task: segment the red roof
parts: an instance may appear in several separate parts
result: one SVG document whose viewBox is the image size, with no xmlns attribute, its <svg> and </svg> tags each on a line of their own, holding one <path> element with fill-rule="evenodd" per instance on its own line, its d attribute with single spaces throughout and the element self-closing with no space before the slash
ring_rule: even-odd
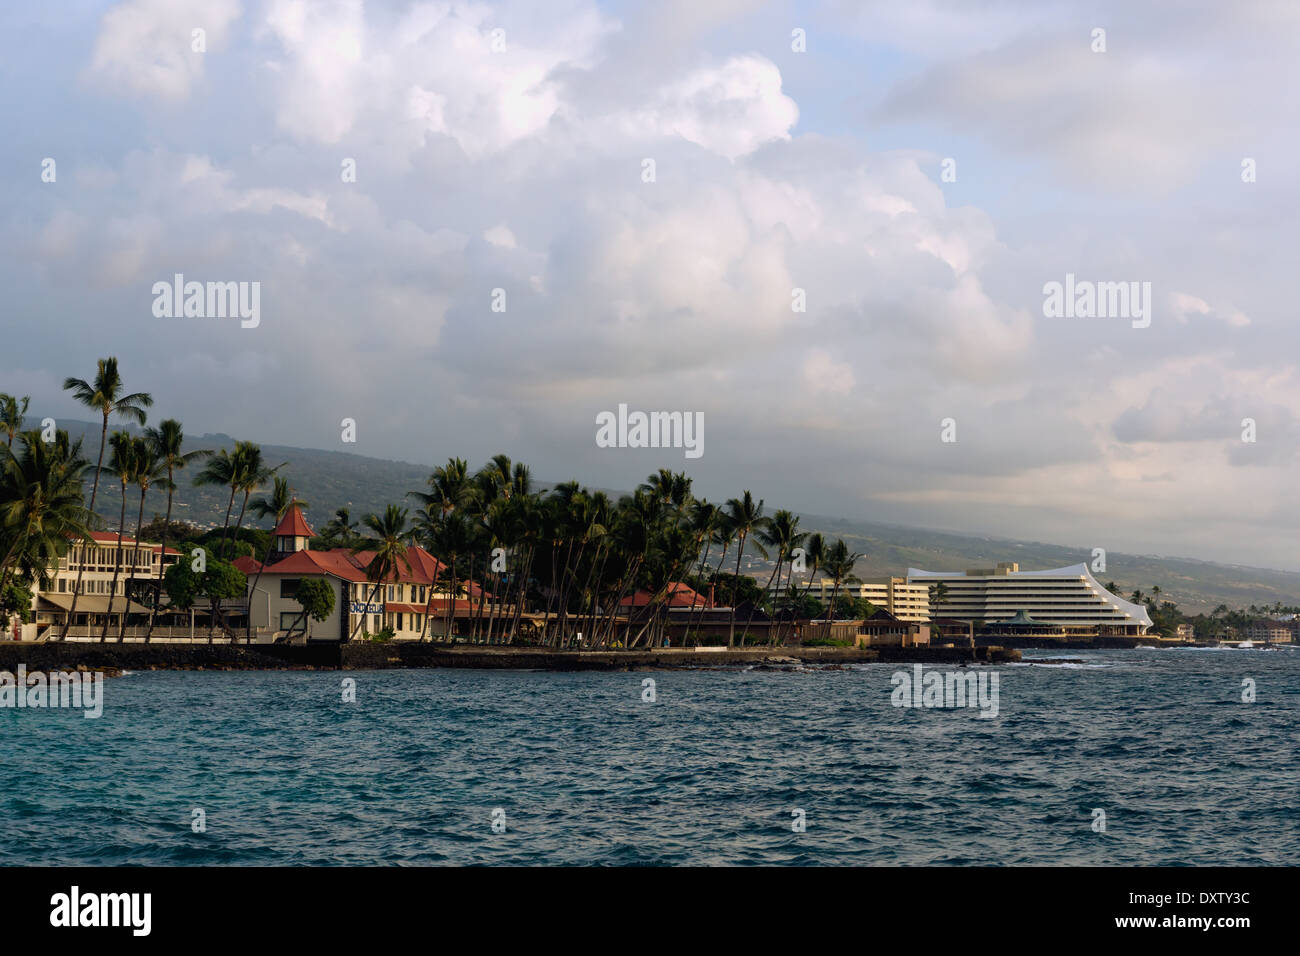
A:
<svg viewBox="0 0 1300 956">
<path fill-rule="evenodd" d="M 255 558 L 245 555 L 241 555 L 231 562 L 234 567 L 246 575 L 256 575 L 261 565 Z"/>
<path fill-rule="evenodd" d="M 707 608 L 714 607 L 708 598 L 700 594 L 686 584 L 679 582 L 671 582 L 668 587 L 663 604 L 670 607 L 684 607 Z M 642 607 L 649 604 L 654 595 L 644 590 L 640 590 L 625 598 L 619 603 L 619 607 Z"/>
<path fill-rule="evenodd" d="M 366 569 L 374 555 L 373 551 L 352 552 L 344 547 L 321 551 L 304 550 L 295 552 L 267 566 L 264 573 L 287 574 L 329 574 L 354 582 L 367 582 Z M 386 581 L 429 585 L 434 584 L 443 567 L 437 558 L 419 546 L 408 546 L 405 552 L 406 563 L 399 560 L 396 572 L 388 577 Z"/>
<path fill-rule="evenodd" d="M 365 582 L 366 578 L 364 571 L 354 563 L 344 549 L 336 549 L 328 551 L 303 550 L 295 552 L 280 560 L 266 566 L 264 573 L 271 574 L 330 575 L 355 583 Z"/>
<path fill-rule="evenodd" d="M 299 505 L 293 504 L 274 530 L 273 535 L 280 536 L 313 537 L 314 533 L 308 525 Z"/>
</svg>

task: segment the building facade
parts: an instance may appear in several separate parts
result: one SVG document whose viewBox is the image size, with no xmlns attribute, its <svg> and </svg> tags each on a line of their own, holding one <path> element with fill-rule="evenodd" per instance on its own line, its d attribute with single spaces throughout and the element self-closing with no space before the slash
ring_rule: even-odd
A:
<svg viewBox="0 0 1300 956">
<path fill-rule="evenodd" d="M 490 599 L 471 583 L 454 599 L 438 581 L 444 567 L 433 555 L 416 545 L 407 546 L 395 572 L 382 581 L 371 581 L 366 570 L 375 555 L 367 550 L 355 553 L 343 548 L 316 551 L 309 548 L 313 532 L 296 504 L 274 529 L 275 550 L 263 568 L 254 558 L 240 557 L 233 564 L 248 577 L 248 611 L 256 641 L 343 641 L 392 629 L 394 640 L 415 640 L 446 636 L 450 603 L 452 631 L 458 619 L 491 611 Z M 334 610 L 324 621 L 311 620 L 296 599 L 298 585 L 306 579 L 325 581 L 334 591 Z"/>
<path fill-rule="evenodd" d="M 73 595 L 77 594 L 75 613 L 67 635 L 68 640 L 98 640 L 108 619 L 110 639 L 116 640 L 126 616 L 126 639 L 141 637 L 147 624 L 149 608 L 134 600 L 128 600 L 128 591 L 137 598 L 146 587 L 151 590 L 160 572 L 180 559 L 180 553 L 169 547 L 164 555 L 161 544 L 136 541 L 132 536 L 122 536 L 119 549 L 118 534 L 111 532 L 92 532 L 91 541 L 73 543 L 53 571 L 48 587 L 35 589 L 33 593 L 33 622 L 23 625 L 13 624 L 18 629 L 8 637 L 25 640 L 37 640 L 61 633 L 73 606 Z"/>
<path fill-rule="evenodd" d="M 1017 563 L 1005 562 L 989 569 L 975 569 L 962 572 L 941 572 L 910 568 L 907 577 L 908 582 L 928 588 L 942 583 L 947 591 L 941 604 L 937 599 L 931 606 L 932 615 L 988 625 L 1012 620 L 1022 611 L 1034 620 L 1060 626 L 1072 633 L 1091 633 L 1101 635 L 1137 635 L 1146 633 L 1153 625 L 1145 607 L 1125 600 L 1106 590 L 1090 573 L 1086 564 L 1041 571 L 1021 571 Z"/>
<path fill-rule="evenodd" d="M 829 601 L 833 593 L 855 599 L 865 599 L 874 606 L 884 610 L 901 621 L 925 623 L 930 619 L 929 591 L 927 585 L 910 583 L 907 578 L 892 576 L 868 578 L 851 582 L 841 582 L 837 593 L 831 579 L 820 579 L 809 582 L 796 580 L 794 584 L 801 592 L 808 587 L 808 596 L 823 602 Z M 775 598 L 783 595 L 789 585 L 779 587 L 773 586 L 768 589 L 769 595 Z"/>
</svg>

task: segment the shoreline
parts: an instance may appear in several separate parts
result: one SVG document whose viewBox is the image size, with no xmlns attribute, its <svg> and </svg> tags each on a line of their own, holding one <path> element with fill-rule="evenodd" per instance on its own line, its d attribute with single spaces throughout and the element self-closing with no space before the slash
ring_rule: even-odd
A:
<svg viewBox="0 0 1300 956">
<path fill-rule="evenodd" d="M 838 665 L 862 663 L 1001 664 L 1021 661 L 1020 650 L 997 647 L 897 647 L 855 648 L 780 646 L 709 651 L 677 648 L 590 651 L 492 645 L 386 644 L 363 643 L 342 645 L 118 644 L 7 642 L 0 645 L 0 670 L 12 670 L 21 662 L 34 671 L 76 667 L 131 670 L 368 670 L 432 668 L 502 669 L 560 671 L 601 671 L 711 669 L 733 665 Z"/>
</svg>

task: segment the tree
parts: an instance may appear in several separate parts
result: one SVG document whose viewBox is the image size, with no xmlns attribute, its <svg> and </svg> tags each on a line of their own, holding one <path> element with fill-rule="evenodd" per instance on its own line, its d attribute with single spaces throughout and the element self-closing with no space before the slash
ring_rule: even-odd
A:
<svg viewBox="0 0 1300 956">
<path fill-rule="evenodd" d="M 940 582 L 929 586 L 928 590 L 930 607 L 934 609 L 932 613 L 937 617 L 941 616 L 940 612 L 943 605 L 949 603 L 950 599 L 949 594 L 949 589 L 945 582 Z"/>
<path fill-rule="evenodd" d="M 247 586 L 246 576 L 231 564 L 209 554 L 207 560 L 206 568 L 200 576 L 200 587 L 202 592 L 209 599 L 210 615 L 214 621 L 220 612 L 221 602 L 243 595 Z M 213 628 L 210 624 L 208 635 L 208 643 L 213 644 Z M 232 644 L 236 638 L 231 634 Z"/>
<path fill-rule="evenodd" d="M 789 634 L 793 634 L 794 620 L 801 618 L 812 618 L 820 613 L 821 602 L 808 596 L 812 585 L 824 563 L 827 551 L 827 546 L 824 534 L 814 533 L 808 537 L 805 547 L 805 560 L 809 575 L 797 607 L 801 611 L 807 611 L 792 617 Z M 794 574 L 791 570 L 791 580 Z"/>
<path fill-rule="evenodd" d="M 756 536 L 760 544 L 767 548 L 775 549 L 776 555 L 774 568 L 763 591 L 765 598 L 769 594 L 775 577 L 779 588 L 781 570 L 795 548 L 799 546 L 808 534 L 798 532 L 799 518 L 790 511 L 782 509 L 776 512 L 757 532 Z M 746 623 L 746 632 L 752 624 L 753 608 Z M 773 636 L 769 629 L 769 642 Z M 742 647 L 744 643 L 744 634 L 742 634 Z"/>
<path fill-rule="evenodd" d="M 170 605 L 175 609 L 188 610 L 192 608 L 197 598 L 202 592 L 202 580 L 189 561 L 180 561 L 167 568 L 164 577 L 164 584 Z"/>
<path fill-rule="evenodd" d="M 326 620 L 333 612 L 335 607 L 335 594 L 333 586 L 325 580 L 318 578 L 305 578 L 299 581 L 294 597 L 302 608 L 302 612 L 291 626 L 285 639 L 290 640 L 295 630 L 301 623 L 304 627 L 304 637 L 309 637 L 309 629 L 306 625 L 307 616 L 318 622 Z"/>
<path fill-rule="evenodd" d="M 0 633 L 8 633 L 14 617 L 20 623 L 30 623 L 34 616 L 32 611 L 33 593 L 26 583 L 12 580 L 0 590 Z"/>
<path fill-rule="evenodd" d="M 354 555 L 368 549 L 374 551 L 365 569 L 367 581 L 374 584 L 366 604 L 371 604 L 383 581 L 396 576 L 400 565 L 404 565 L 409 573 L 410 567 L 404 542 L 407 532 L 407 510 L 389 504 L 383 515 L 367 514 L 364 519 L 364 525 L 374 533 L 375 537 L 361 542 L 353 548 Z M 363 612 L 349 639 L 354 638 L 364 622 L 366 616 Z"/>
<path fill-rule="evenodd" d="M 277 472 L 288 463 L 283 463 L 272 468 L 265 465 L 260 447 L 254 443 L 245 441 L 236 443 L 234 456 L 236 464 L 236 489 L 244 494 L 241 507 L 232 536 L 232 550 L 227 557 L 234 558 L 233 542 L 237 539 L 248 503 L 251 495 L 274 477 Z"/>
<path fill-rule="evenodd" d="M 141 535 L 145 500 L 149 489 L 154 481 L 166 478 L 165 465 L 156 458 L 153 446 L 147 438 L 134 438 L 132 457 L 132 481 L 140 490 L 140 496 L 135 535 L 136 549 L 137 555 L 143 551 Z M 137 562 L 133 560 L 124 590 L 127 601 L 127 610 L 122 617 L 118 639 L 120 643 L 124 638 L 135 579 Z"/>
<path fill-rule="evenodd" d="M 107 606 L 100 638 L 100 644 L 106 641 L 116 594 L 116 587 L 121 565 L 123 539 L 127 492 L 127 487 L 133 476 L 135 467 L 134 455 L 135 449 L 134 439 L 127 431 L 115 431 L 111 438 L 112 453 L 108 470 L 121 482 L 121 508 L 114 560 L 114 571 L 109 591 Z M 129 597 L 126 607 L 129 611 Z"/>
<path fill-rule="evenodd" d="M 752 534 L 763 525 L 763 500 L 755 502 L 749 490 L 745 490 L 741 498 L 727 500 L 726 507 L 729 527 L 737 539 L 737 550 L 734 576 L 739 579 L 741 561 L 748 541 Z M 736 593 L 733 586 L 728 642 L 728 648 L 735 646 L 735 625 Z M 766 556 L 759 545 L 758 550 Z"/>
<path fill-rule="evenodd" d="M 229 488 L 230 492 L 221 535 L 221 546 L 217 553 L 224 553 L 224 545 L 235 496 L 242 478 L 239 459 L 223 448 L 211 455 L 193 481 L 196 486 L 208 486 Z"/>
<path fill-rule="evenodd" d="M 453 633 L 454 605 L 460 586 L 457 571 L 458 562 L 475 548 L 475 534 L 466 515 L 453 510 L 444 512 L 432 503 L 417 513 L 416 520 L 417 533 L 424 547 L 437 557 L 447 567 L 447 586 L 448 600 L 446 612 L 445 635 L 449 641 Z M 430 631 L 429 620 L 433 595 L 438 582 L 432 581 L 426 602 L 420 640 Z"/>
<path fill-rule="evenodd" d="M 254 500 L 252 507 L 253 515 L 259 519 L 272 518 L 272 533 L 264 554 L 258 565 L 257 572 L 248 596 L 248 607 L 246 637 L 246 643 L 251 643 L 252 617 L 252 602 L 266 564 L 275 545 L 274 529 L 294 506 L 305 509 L 309 504 L 298 499 L 286 479 L 276 476 L 271 496 Z"/>
<path fill-rule="evenodd" d="M 346 507 L 337 508 L 333 516 L 321 530 L 320 536 L 323 541 L 323 546 L 327 548 L 336 547 L 350 548 L 360 536 L 358 531 L 359 525 L 351 520 L 350 510 Z"/>
<path fill-rule="evenodd" d="M 15 435 L 22 430 L 22 424 L 30 402 L 29 396 L 18 399 L 6 393 L 0 393 L 0 431 L 4 432 L 7 437 L 7 447 L 12 448 Z"/>
<path fill-rule="evenodd" d="M 90 539 L 90 514 L 84 503 L 83 476 L 89 465 L 81 455 L 81 441 L 70 442 L 68 432 L 59 430 L 53 442 L 45 442 L 38 431 L 20 433 L 18 453 L 8 446 L 0 447 L 0 593 L 13 580 L 47 584 L 50 570 L 75 542 Z"/>
<path fill-rule="evenodd" d="M 66 378 L 62 388 L 73 393 L 74 399 L 84 406 L 102 413 L 101 440 L 88 512 L 94 522 L 95 506 L 107 437 L 108 422 L 111 415 L 133 420 L 143 426 L 147 420 L 144 409 L 153 405 L 152 397 L 146 393 L 123 394 L 124 388 L 115 356 L 98 360 L 97 372 L 92 384 L 77 378 Z M 83 561 L 79 568 L 70 609 L 59 639 L 64 640 L 75 614 L 85 566 Z"/>
<path fill-rule="evenodd" d="M 146 439 L 150 443 L 154 457 L 166 468 L 165 487 L 167 491 L 167 505 L 162 534 L 159 569 L 154 591 L 154 598 L 144 643 L 150 643 L 161 598 L 161 592 L 166 560 L 168 533 L 171 527 L 171 518 L 175 488 L 175 472 L 185 467 L 191 462 L 212 455 L 210 450 L 196 450 L 183 453 L 184 437 L 182 424 L 174 419 L 165 419 L 156 427 L 146 428 Z"/>
<path fill-rule="evenodd" d="M 474 502 L 476 490 L 465 459 L 449 458 L 446 465 L 436 467 L 427 480 L 429 492 L 411 492 L 410 496 L 421 502 L 422 507 L 416 514 L 416 533 L 423 546 L 442 561 L 450 564 L 451 579 L 446 636 L 451 638 L 455 596 L 458 592 L 455 580 L 457 560 L 472 550 L 474 536 L 472 530 L 459 513 Z M 429 619 L 436 583 L 431 582 L 427 596 L 420 639 L 429 631 Z"/>
<path fill-rule="evenodd" d="M 851 553 L 842 539 L 837 539 L 835 543 L 828 548 L 826 558 L 824 562 L 824 569 L 828 576 L 832 578 L 833 586 L 832 595 L 828 606 L 834 608 L 840 585 L 846 581 L 855 579 L 852 573 L 857 561 L 862 555 L 858 553 Z"/>
</svg>

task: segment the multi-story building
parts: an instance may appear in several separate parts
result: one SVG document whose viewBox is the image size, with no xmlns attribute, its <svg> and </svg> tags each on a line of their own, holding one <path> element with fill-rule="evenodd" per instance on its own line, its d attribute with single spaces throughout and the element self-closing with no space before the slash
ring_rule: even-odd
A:
<svg viewBox="0 0 1300 956">
<path fill-rule="evenodd" d="M 1268 619 L 1260 619 L 1249 622 L 1242 630 L 1242 635 L 1245 640 L 1270 643 L 1290 643 L 1292 639 L 1292 632 L 1285 622 Z"/>
<path fill-rule="evenodd" d="M 149 608 L 134 600 L 128 601 L 128 588 L 137 597 L 146 583 L 156 581 L 160 571 L 180 559 L 180 554 L 169 546 L 164 555 L 161 544 L 136 541 L 133 537 L 123 536 L 119 550 L 118 534 L 111 532 L 92 532 L 91 541 L 73 543 L 54 570 L 48 587 L 35 589 L 33 597 L 34 622 L 24 625 L 14 624 L 22 640 L 35 640 L 61 633 L 73 606 L 73 595 L 77 593 L 75 613 L 67 635 L 70 640 L 99 639 L 107 616 L 110 636 L 115 640 L 126 615 L 126 637 L 136 637 L 147 622 Z"/>
<path fill-rule="evenodd" d="M 836 593 L 833 580 L 822 578 L 811 582 L 795 580 L 794 584 L 801 592 L 807 587 L 809 597 L 825 602 L 830 600 L 833 593 L 855 599 L 863 599 L 888 612 L 900 621 L 922 623 L 928 622 L 930 618 L 929 592 L 926 585 L 909 583 L 904 577 L 885 576 L 868 578 L 850 582 L 841 582 Z M 769 595 L 775 598 L 785 593 L 789 584 L 779 587 L 773 586 L 768 589 Z"/>
<path fill-rule="evenodd" d="M 308 546 L 313 533 L 299 507 L 293 506 L 274 530 L 275 550 L 259 574 L 259 562 L 247 556 L 233 562 L 248 578 L 249 598 L 247 608 L 256 640 L 347 640 L 364 632 L 374 635 L 389 627 L 398 641 L 443 636 L 447 629 L 447 610 L 451 602 L 452 623 L 480 609 L 487 599 L 473 583 L 454 598 L 437 582 L 444 568 L 437 558 L 415 544 L 407 546 L 395 572 L 382 581 L 371 581 L 366 570 L 374 555 L 369 551 L 354 552 L 341 548 L 317 552 Z M 308 578 L 327 582 L 334 589 L 334 610 L 324 621 L 315 621 L 305 616 L 295 597 L 299 584 Z"/>
<path fill-rule="evenodd" d="M 1022 611 L 1034 620 L 1064 627 L 1067 632 L 1106 635 L 1133 635 L 1145 633 L 1153 626 L 1146 608 L 1112 594 L 1093 578 L 1085 564 L 1043 571 L 1021 571 L 1017 563 L 1005 562 L 992 569 L 975 569 L 962 572 L 939 572 L 910 568 L 907 577 L 909 583 L 926 587 L 941 584 L 945 585 L 942 603 L 937 600 L 931 604 L 931 613 L 935 616 L 988 624 L 1010 620 Z"/>
</svg>

